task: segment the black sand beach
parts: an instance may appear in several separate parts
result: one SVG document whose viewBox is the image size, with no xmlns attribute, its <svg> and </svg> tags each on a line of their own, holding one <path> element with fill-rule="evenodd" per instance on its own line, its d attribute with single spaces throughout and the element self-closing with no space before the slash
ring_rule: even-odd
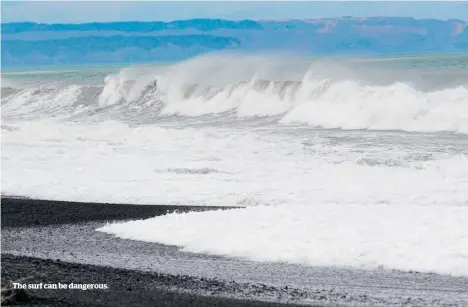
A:
<svg viewBox="0 0 468 307">
<path fill-rule="evenodd" d="M 188 289 L 196 283 L 198 288 L 201 285 L 214 295 L 227 285 L 213 280 L 200 280 L 186 276 L 174 276 L 162 274 L 154 274 L 89 265 L 74 264 L 65 262 L 2 254 L 2 284 L 9 280 L 16 280 L 28 276 L 34 276 L 26 283 L 38 283 L 46 281 L 50 283 L 81 283 L 108 284 L 109 290 L 27 290 L 32 302 L 20 304 L 27 306 L 137 306 L 257 306 L 284 306 L 284 304 L 271 303 L 255 301 L 239 300 L 214 296 L 210 297 L 181 292 L 176 288 L 183 288 Z"/>
<path fill-rule="evenodd" d="M 213 210 L 230 208 L 78 203 L 3 197 L 1 209 L 2 231 L 2 286 L 8 282 L 26 278 L 25 284 L 47 283 L 52 284 L 106 284 L 109 289 L 103 290 L 60 289 L 54 290 L 47 289 L 27 290 L 29 300 L 18 304 L 24 306 L 292 306 L 466 306 L 468 302 L 468 278 L 386 270 L 365 270 L 325 267 L 307 267 L 283 263 L 262 263 L 225 257 L 186 253 L 176 247 L 138 241 L 121 239 L 95 230 L 111 221 L 148 218 L 174 211 Z"/>
<path fill-rule="evenodd" d="M 62 201 L 55 201 L 10 197 L 1 197 L 2 215 L 1 219 L 2 227 L 29 227 L 42 225 L 63 224 L 69 224 L 96 221 L 104 221 L 147 218 L 165 214 L 171 212 L 204 211 L 209 210 L 226 209 L 226 207 L 186 206 L 144 205 L 121 204 L 93 203 Z"/>
<path fill-rule="evenodd" d="M 227 306 L 284 306 L 284 304 L 230 298 L 217 296 L 219 294 L 225 294 L 227 289 L 236 287 L 236 283 L 232 283 L 180 275 L 171 275 L 120 269 L 103 266 L 81 264 L 66 262 L 55 259 L 43 259 L 2 253 L 2 287 L 9 281 L 15 281 L 27 277 L 26 284 L 45 283 L 61 283 L 108 284 L 108 290 L 53 290 L 47 289 L 26 291 L 29 301 L 16 303 L 15 306 Z M 49 225 L 82 223 L 92 221 L 103 221 L 147 218 L 175 211 L 181 212 L 220 209 L 213 207 L 197 207 L 112 204 L 102 204 L 39 200 L 34 199 L 2 197 L 1 211 L 2 230 L 19 227 L 28 228 L 41 227 Z M 199 295 L 190 293 L 192 289 L 203 289 L 211 295 Z M 259 285 L 257 290 L 262 291 L 266 286 Z"/>
</svg>

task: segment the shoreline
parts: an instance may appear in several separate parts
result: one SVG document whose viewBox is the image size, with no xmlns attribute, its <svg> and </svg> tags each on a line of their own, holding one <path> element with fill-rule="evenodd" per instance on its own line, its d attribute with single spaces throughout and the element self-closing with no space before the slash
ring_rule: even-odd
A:
<svg viewBox="0 0 468 307">
<path fill-rule="evenodd" d="M 124 204 L 65 201 L 46 200 L 16 197 L 10 196 L 2 196 L 1 199 L 1 227 L 27 227 L 42 226 L 62 224 L 71 224 L 95 221 L 103 221 L 143 219 L 175 212 L 185 213 L 191 211 L 224 210 L 237 209 L 242 207 L 193 206 L 153 205 Z"/>
<path fill-rule="evenodd" d="M 194 278 L 189 276 L 158 274 L 90 265 L 70 263 L 57 260 L 11 255 L 2 253 L 1 257 L 2 265 L 2 285 L 11 280 L 14 281 L 29 275 L 33 272 L 34 277 L 28 280 L 27 283 L 39 283 L 47 280 L 47 283 L 82 283 L 105 284 L 110 288 L 106 290 L 25 290 L 32 302 L 17 304 L 13 306 L 106 306 L 137 306 L 221 306 L 228 307 L 232 306 L 249 307 L 254 306 L 259 307 L 302 306 L 306 305 L 289 304 L 247 300 L 218 296 L 219 288 L 224 287 L 223 283 L 212 280 Z M 190 293 L 190 287 L 193 283 L 205 287 L 210 296 Z M 188 289 L 187 293 L 180 290 L 184 288 Z"/>
<path fill-rule="evenodd" d="M 45 283 L 108 284 L 109 290 L 26 290 L 27 294 L 32 297 L 31 301 L 19 306 L 111 306 L 115 307 L 138 306 L 287 306 L 407 306 L 410 301 L 412 306 L 465 306 L 468 301 L 468 278 L 387 270 L 364 270 L 335 267 L 309 267 L 283 263 L 265 263 L 226 257 L 186 253 L 176 247 L 140 241 L 123 239 L 95 230 L 110 221 L 148 218 L 176 211 L 183 212 L 194 210 L 220 210 L 233 209 L 226 207 L 205 207 L 83 203 L 8 197 L 2 197 L 1 211 L 2 215 L 2 286 L 9 281 L 13 281 L 33 275 L 26 283 Z"/>
<path fill-rule="evenodd" d="M 215 280 L 184 275 L 175 275 L 96 265 L 69 262 L 58 259 L 48 259 L 11 254 L 2 250 L 1 260 L 2 264 L 1 282 L 3 287 L 7 282 L 29 277 L 24 283 L 77 283 L 108 284 L 109 290 L 52 290 L 48 289 L 26 290 L 30 302 L 18 302 L 13 306 L 48 306 L 52 307 L 65 306 L 180 306 L 248 306 L 286 306 L 281 303 L 232 298 L 225 295 L 228 288 L 240 286 L 233 282 L 229 283 Z M 146 205 L 114 204 L 41 200 L 27 198 L 7 197 L 1 196 L 1 211 L 2 231 L 14 231 L 19 228 L 26 228 L 34 231 L 34 228 L 55 227 L 67 224 L 75 225 L 80 223 L 113 221 L 142 218 L 148 218 L 173 212 L 180 212 L 233 209 L 229 207 Z M 305 306 L 296 304 L 286 304 L 290 306 Z M 258 291 L 265 287 L 260 285 Z"/>
</svg>

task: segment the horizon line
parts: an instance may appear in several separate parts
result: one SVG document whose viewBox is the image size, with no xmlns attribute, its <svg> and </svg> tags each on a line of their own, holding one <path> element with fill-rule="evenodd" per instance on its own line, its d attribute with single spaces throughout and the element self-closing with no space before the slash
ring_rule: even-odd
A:
<svg viewBox="0 0 468 307">
<path fill-rule="evenodd" d="M 265 22 L 272 21 L 279 22 L 302 21 L 317 21 L 322 20 L 345 19 L 361 19 L 363 20 L 375 18 L 391 18 L 421 20 L 434 20 L 446 22 L 451 21 L 455 21 L 468 23 L 468 20 L 456 18 L 438 19 L 440 18 L 417 18 L 409 16 L 373 16 L 369 17 L 355 16 L 350 16 L 342 15 L 344 16 L 332 17 L 308 18 L 276 18 L 274 17 L 270 18 L 250 19 L 252 18 L 236 19 L 214 18 L 207 17 L 203 18 L 175 19 L 170 21 L 155 20 L 149 21 L 128 20 L 116 21 L 100 21 L 78 22 L 57 22 L 49 23 L 32 21 L 24 20 L 25 21 L 0 22 L 1 25 L 26 23 L 44 25 L 73 25 L 92 24 L 99 23 L 103 24 L 118 23 L 151 23 L 158 22 L 166 24 L 180 21 L 203 20 L 211 20 L 234 21 L 238 22 L 245 21 Z"/>
</svg>

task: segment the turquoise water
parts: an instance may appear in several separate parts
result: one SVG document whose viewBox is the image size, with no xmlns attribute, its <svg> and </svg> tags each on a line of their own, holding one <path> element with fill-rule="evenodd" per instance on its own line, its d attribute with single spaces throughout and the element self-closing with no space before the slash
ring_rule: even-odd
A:
<svg viewBox="0 0 468 307">
<path fill-rule="evenodd" d="M 377 62 L 395 64 L 407 67 L 436 67 L 445 68 L 468 67 L 468 53 L 458 53 L 454 54 L 439 54 L 417 55 L 402 55 L 366 57 L 344 58 L 334 58 L 334 61 L 343 62 Z M 28 72 L 36 72 L 63 71 L 104 70 L 113 71 L 130 66 L 146 66 L 150 65 L 155 66 L 163 66 L 173 64 L 166 62 L 162 63 L 156 62 L 151 63 L 137 64 L 128 63 L 114 64 L 98 64 L 79 66 L 42 66 L 24 67 L 2 68 L 2 74 L 5 73 L 9 75 L 12 74 Z M 313 60 L 328 60 L 331 58 L 317 58 Z"/>
<path fill-rule="evenodd" d="M 325 58 L 310 60 L 287 59 L 279 58 L 285 66 L 294 66 L 297 71 L 302 71 L 306 67 L 315 65 L 341 67 L 341 71 L 333 76 L 339 75 L 346 79 L 359 80 L 387 85 L 391 83 L 400 82 L 410 84 L 421 90 L 432 90 L 468 84 L 468 54 L 452 54 L 445 55 L 405 56 L 337 59 Z M 135 70 L 153 70 L 157 73 L 158 69 L 172 66 L 173 64 L 152 63 L 135 65 L 128 64 L 95 66 L 43 67 L 26 68 L 2 71 L 2 87 L 21 87 L 54 83 L 85 85 L 103 85 L 107 76 L 117 74 L 125 68 L 130 67 Z M 301 80 L 293 78 L 289 80 Z"/>
</svg>

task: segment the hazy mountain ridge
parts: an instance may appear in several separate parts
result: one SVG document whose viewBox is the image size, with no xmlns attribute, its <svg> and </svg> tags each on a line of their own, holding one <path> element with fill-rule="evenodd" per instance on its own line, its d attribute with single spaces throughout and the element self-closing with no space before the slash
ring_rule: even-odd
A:
<svg viewBox="0 0 468 307">
<path fill-rule="evenodd" d="M 2 24 L 2 61 L 4 66 L 77 64 L 160 61 L 170 61 L 182 59 L 209 51 L 223 50 L 250 51 L 288 51 L 307 56 L 320 55 L 376 54 L 411 53 L 436 53 L 468 51 L 468 23 L 461 20 L 442 20 L 393 17 L 374 17 L 370 18 L 342 17 L 334 18 L 295 20 L 249 20 L 235 21 L 216 19 L 198 19 L 167 22 L 127 22 L 68 24 L 10 23 Z"/>
<path fill-rule="evenodd" d="M 153 31 L 175 29 L 179 30 L 190 29 L 196 29 L 206 31 L 221 29 L 262 29 L 261 25 L 254 21 L 250 20 L 235 21 L 218 19 L 192 19 L 190 20 L 183 20 L 168 22 L 155 21 L 153 22 L 100 22 L 77 24 L 47 24 L 30 22 L 8 23 L 2 24 L 2 34 L 17 33 L 33 31 L 90 31 L 94 30 L 101 31 L 106 31 L 111 30 L 115 31 L 138 32 L 149 32 Z"/>
</svg>

